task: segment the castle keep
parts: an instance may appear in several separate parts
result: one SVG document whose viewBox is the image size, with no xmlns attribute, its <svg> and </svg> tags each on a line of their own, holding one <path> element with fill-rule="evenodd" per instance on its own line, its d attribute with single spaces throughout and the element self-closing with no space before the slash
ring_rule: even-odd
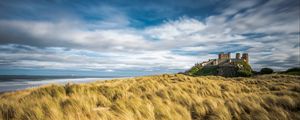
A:
<svg viewBox="0 0 300 120">
<path fill-rule="evenodd" d="M 226 53 L 222 52 L 218 54 L 218 59 L 209 59 L 209 61 L 206 61 L 201 63 L 197 63 L 197 65 L 204 67 L 205 66 L 229 66 L 234 64 L 235 63 L 244 61 L 245 62 L 249 64 L 249 58 L 248 53 L 244 53 L 243 52 L 242 57 L 240 53 L 236 53 L 236 57 L 235 58 L 231 58 L 231 54 L 230 52 Z"/>
</svg>

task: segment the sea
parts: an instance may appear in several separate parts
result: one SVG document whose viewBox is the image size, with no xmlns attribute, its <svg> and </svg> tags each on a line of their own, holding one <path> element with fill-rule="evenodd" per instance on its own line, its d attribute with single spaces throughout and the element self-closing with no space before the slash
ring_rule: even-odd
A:
<svg viewBox="0 0 300 120">
<path fill-rule="evenodd" d="M 126 76 L 38 76 L 18 75 L 0 75 L 0 93 L 12 91 L 21 90 L 28 88 L 31 88 L 49 84 L 58 84 L 77 83 L 84 83 L 96 81 L 110 80 L 115 79 L 126 78 L 130 78 Z"/>
</svg>

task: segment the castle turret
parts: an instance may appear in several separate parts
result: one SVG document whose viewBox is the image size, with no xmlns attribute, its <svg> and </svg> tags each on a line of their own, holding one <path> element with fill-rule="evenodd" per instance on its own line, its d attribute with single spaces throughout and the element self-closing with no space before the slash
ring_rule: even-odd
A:
<svg viewBox="0 0 300 120">
<path fill-rule="evenodd" d="M 229 51 L 226 55 L 224 52 L 221 52 L 219 55 L 219 59 L 218 57 L 219 60 L 224 59 L 230 59 L 231 57 L 230 53 L 231 54 Z"/>
<path fill-rule="evenodd" d="M 242 55 L 242 59 L 247 63 L 249 63 L 249 58 L 248 53 L 243 53 Z"/>
<path fill-rule="evenodd" d="M 241 58 L 240 54 L 241 53 L 236 53 L 236 59 L 241 59 L 240 56 Z"/>
<path fill-rule="evenodd" d="M 223 59 L 224 52 L 222 52 L 218 54 L 218 59 Z"/>
</svg>

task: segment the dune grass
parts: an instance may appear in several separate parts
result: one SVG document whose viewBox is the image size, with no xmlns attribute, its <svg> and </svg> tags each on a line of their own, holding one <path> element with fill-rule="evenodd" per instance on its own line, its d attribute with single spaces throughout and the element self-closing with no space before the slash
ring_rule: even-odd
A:
<svg viewBox="0 0 300 120">
<path fill-rule="evenodd" d="M 6 93 L 0 95 L 0 119 L 7 120 L 13 119 L 14 120 L 75 120 L 95 119 L 104 120 L 152 120 L 156 119 L 163 120 L 187 120 L 191 119 L 196 120 L 204 119 L 213 120 L 217 119 L 228 120 L 232 119 L 243 120 L 253 119 L 262 120 L 267 120 L 300 119 L 300 77 L 289 75 L 265 75 L 247 78 L 227 78 L 214 76 L 196 77 L 187 76 L 179 74 L 163 74 L 165 75 L 138 77 L 119 80 L 102 81 L 90 83 L 82 84 L 51 85 L 14 92 Z"/>
</svg>

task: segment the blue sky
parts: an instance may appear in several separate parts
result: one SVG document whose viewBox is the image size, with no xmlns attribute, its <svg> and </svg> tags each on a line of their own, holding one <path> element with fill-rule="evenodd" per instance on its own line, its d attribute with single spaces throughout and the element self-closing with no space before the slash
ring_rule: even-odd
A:
<svg viewBox="0 0 300 120">
<path fill-rule="evenodd" d="M 0 0 L 0 74 L 55 75 L 69 75 L 73 74 L 80 75 L 142 75 L 168 73 L 172 73 L 186 70 L 198 62 L 217 57 L 218 52 L 247 52 L 250 56 L 250 62 L 254 69 L 258 70 L 263 67 L 270 67 L 277 70 L 284 70 L 291 67 L 299 67 L 299 20 L 299 4 L 299 0 L 211 0 L 204 1 L 196 0 L 134 0 L 128 1 L 118 0 L 22 0 Z"/>
</svg>

